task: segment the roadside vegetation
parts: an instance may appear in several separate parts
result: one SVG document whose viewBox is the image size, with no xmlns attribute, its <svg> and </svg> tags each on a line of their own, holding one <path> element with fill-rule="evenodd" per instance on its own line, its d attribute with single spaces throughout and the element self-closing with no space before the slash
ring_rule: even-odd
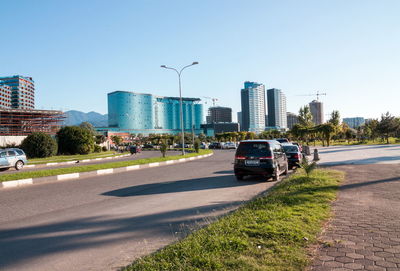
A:
<svg viewBox="0 0 400 271">
<path fill-rule="evenodd" d="M 126 271 L 177 270 L 267 270 L 275 271 L 284 270 L 304 270 L 310 261 L 309 248 L 317 242 L 317 237 L 321 233 L 323 222 L 329 218 L 331 211 L 331 203 L 336 197 L 338 186 L 343 178 L 343 174 L 337 171 L 319 170 L 312 171 L 309 176 L 300 171 L 275 186 L 272 191 L 253 200 L 237 210 L 223 217 L 217 221 L 189 235 L 185 238 L 150 255 L 137 260 L 131 265 L 125 268 Z"/>
<path fill-rule="evenodd" d="M 14 180 L 22 179 L 43 177 L 52 176 L 63 174 L 86 172 L 93 171 L 101 169 L 116 168 L 150 163 L 159 162 L 170 160 L 174 160 L 212 153 L 212 151 L 208 150 L 200 150 L 199 153 L 189 153 L 184 156 L 180 155 L 172 156 L 149 158 L 127 161 L 123 161 L 81 166 L 70 167 L 66 168 L 50 169 L 36 171 L 26 172 L 21 171 L 21 172 L 6 174 L 0 174 L 0 182 Z"/>
<path fill-rule="evenodd" d="M 400 117 L 393 116 L 388 112 L 382 115 L 380 119 L 368 119 L 365 123 L 353 128 L 341 120 L 339 111 L 333 110 L 330 117 L 326 123 L 315 125 L 313 119 L 309 106 L 305 106 L 300 108 L 297 120 L 298 122 L 290 131 L 269 130 L 258 134 L 251 132 L 228 132 L 217 134 L 211 138 L 207 138 L 207 140 L 223 142 L 230 141 L 238 141 L 250 139 L 264 139 L 287 138 L 292 141 L 296 141 L 304 145 L 324 146 L 337 145 L 356 145 L 365 144 L 369 145 L 386 144 L 400 144 Z"/>
<path fill-rule="evenodd" d="M 37 158 L 29 159 L 29 164 L 43 164 L 57 162 L 64 162 L 80 160 L 89 159 L 101 158 L 119 156 L 125 154 L 129 153 L 128 152 L 122 153 L 117 153 L 114 151 L 105 151 L 107 152 L 97 153 L 93 153 L 85 155 L 57 155 L 49 157 L 43 158 Z"/>
</svg>

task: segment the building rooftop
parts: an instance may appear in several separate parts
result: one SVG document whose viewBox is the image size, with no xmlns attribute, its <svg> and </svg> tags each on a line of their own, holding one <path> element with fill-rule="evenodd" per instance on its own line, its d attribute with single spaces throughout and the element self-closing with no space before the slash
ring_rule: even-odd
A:
<svg viewBox="0 0 400 271">
<path fill-rule="evenodd" d="M 152 94 L 146 93 L 142 93 L 129 91 L 125 91 L 117 90 L 119 91 L 114 91 L 107 94 L 110 95 L 117 93 L 127 93 L 139 95 L 145 95 L 154 96 L 155 98 L 172 99 L 179 99 L 177 100 L 181 99 L 178 97 L 160 96 Z M 185 101 L 201 101 L 201 99 L 199 98 L 194 98 L 182 97 L 182 100 Z"/>
</svg>

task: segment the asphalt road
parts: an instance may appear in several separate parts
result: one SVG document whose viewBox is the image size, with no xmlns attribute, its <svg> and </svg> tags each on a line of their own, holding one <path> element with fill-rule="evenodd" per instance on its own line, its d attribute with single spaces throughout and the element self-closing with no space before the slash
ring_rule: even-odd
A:
<svg viewBox="0 0 400 271">
<path fill-rule="evenodd" d="M 384 144 L 382 145 L 365 145 L 343 146 L 322 147 L 318 147 L 320 158 L 319 164 L 324 166 L 343 165 L 357 165 L 380 164 L 400 164 L 400 145 L 389 144 Z M 314 152 L 314 147 L 311 147 L 311 151 Z"/>
<path fill-rule="evenodd" d="M 216 216 L 230 211 L 272 186 L 274 182 L 265 182 L 255 178 L 239 182 L 233 176 L 232 166 L 234 150 L 217 151 L 211 157 L 180 164 L 84 179 L 38 185 L 13 189 L 4 189 L 0 191 L 0 270 L 114 270 L 129 263 L 138 256 L 148 254 L 174 241 L 203 224 L 212 221 Z"/>
<path fill-rule="evenodd" d="M 48 166 L 44 164 L 39 164 L 32 168 L 26 167 L 19 171 L 15 170 L 15 168 L 11 168 L 8 170 L 0 172 L 0 174 L 14 173 L 19 172 L 28 172 L 49 169 L 65 168 L 88 165 L 92 165 L 99 164 L 116 162 L 125 161 L 135 160 L 140 159 L 157 157 L 161 157 L 161 153 L 158 149 L 157 151 L 144 151 L 138 154 L 134 155 L 126 156 L 119 158 L 110 159 L 96 160 L 93 159 L 92 161 L 69 164 L 55 165 Z M 182 152 L 174 151 L 168 151 L 166 155 L 178 155 Z"/>
</svg>

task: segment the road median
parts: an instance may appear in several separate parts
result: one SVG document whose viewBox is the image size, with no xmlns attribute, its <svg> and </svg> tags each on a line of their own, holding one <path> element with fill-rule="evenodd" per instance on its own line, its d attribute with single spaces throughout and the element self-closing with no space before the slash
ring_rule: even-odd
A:
<svg viewBox="0 0 400 271">
<path fill-rule="evenodd" d="M 124 161 L 107 163 L 92 165 L 88 165 L 66 168 L 52 169 L 36 171 L 5 174 L 0 175 L 0 188 L 7 188 L 25 186 L 25 185 L 58 181 L 90 177 L 100 175 L 118 173 L 146 168 L 168 165 L 175 163 L 191 161 L 195 159 L 205 158 L 214 154 L 209 150 L 201 150 L 200 153 L 190 153 L 185 155 L 183 159 L 181 155 L 174 156 L 158 157 L 141 159 L 129 161 Z"/>
</svg>

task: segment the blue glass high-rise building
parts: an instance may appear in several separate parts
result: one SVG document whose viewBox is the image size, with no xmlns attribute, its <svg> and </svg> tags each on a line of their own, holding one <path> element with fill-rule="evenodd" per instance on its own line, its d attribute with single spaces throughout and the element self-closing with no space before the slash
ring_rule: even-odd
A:
<svg viewBox="0 0 400 271">
<path fill-rule="evenodd" d="M 134 133 L 136 134 L 141 133 L 145 135 L 152 133 L 164 133 L 177 134 L 181 132 L 179 97 L 165 97 L 148 94 L 139 93 L 124 91 L 116 91 L 108 94 L 108 123 L 109 129 L 124 132 Z M 184 128 L 186 132 L 191 132 L 194 125 L 195 133 L 201 133 L 200 126 L 203 119 L 203 105 L 198 102 L 202 101 L 198 98 L 182 98 L 183 102 L 183 110 Z"/>
</svg>

